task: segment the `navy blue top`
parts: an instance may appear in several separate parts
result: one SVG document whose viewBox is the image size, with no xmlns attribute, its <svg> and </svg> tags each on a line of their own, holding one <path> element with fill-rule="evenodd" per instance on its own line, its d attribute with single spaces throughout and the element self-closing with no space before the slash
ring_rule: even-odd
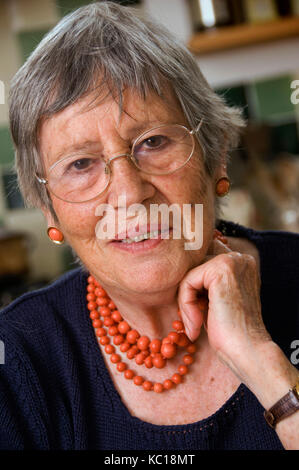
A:
<svg viewBox="0 0 299 470">
<path fill-rule="evenodd" d="M 253 394 L 242 384 L 229 400 L 209 418 L 191 424 L 163 426 L 150 424 L 130 415 L 113 384 L 98 346 L 86 305 L 86 273 L 81 269 L 75 269 L 44 289 L 26 294 L 2 311 L 0 315 L 0 337 L 5 347 L 5 364 L 0 365 L 0 449 L 142 450 L 255 449 L 283 449 L 276 434 L 264 421 L 263 408 Z M 299 234 L 274 231 L 255 231 L 230 222 L 219 221 L 218 228 L 228 235 L 248 238 L 257 245 L 261 260 L 261 299 L 263 316 L 267 329 L 289 359 L 293 351 L 291 343 L 299 337 Z"/>
</svg>

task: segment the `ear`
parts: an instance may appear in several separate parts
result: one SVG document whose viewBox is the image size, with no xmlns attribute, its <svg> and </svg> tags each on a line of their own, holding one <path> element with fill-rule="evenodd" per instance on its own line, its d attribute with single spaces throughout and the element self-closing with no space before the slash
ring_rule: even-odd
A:
<svg viewBox="0 0 299 470">
<path fill-rule="evenodd" d="M 215 181 L 222 177 L 227 177 L 227 162 L 228 142 L 228 138 L 225 134 L 223 141 L 223 147 L 222 151 L 220 155 L 220 161 L 216 169 L 215 170 Z"/>
</svg>

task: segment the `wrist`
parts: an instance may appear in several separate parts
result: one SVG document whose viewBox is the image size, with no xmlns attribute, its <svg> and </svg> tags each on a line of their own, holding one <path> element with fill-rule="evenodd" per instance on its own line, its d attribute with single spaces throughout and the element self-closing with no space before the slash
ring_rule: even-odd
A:
<svg viewBox="0 0 299 470">
<path fill-rule="evenodd" d="M 245 360 L 241 361 L 238 367 L 239 375 L 241 379 L 257 398 L 265 409 L 269 408 L 291 389 L 295 386 L 297 379 L 298 381 L 299 372 L 291 363 L 277 344 L 270 340 L 254 346 L 248 353 Z"/>
</svg>

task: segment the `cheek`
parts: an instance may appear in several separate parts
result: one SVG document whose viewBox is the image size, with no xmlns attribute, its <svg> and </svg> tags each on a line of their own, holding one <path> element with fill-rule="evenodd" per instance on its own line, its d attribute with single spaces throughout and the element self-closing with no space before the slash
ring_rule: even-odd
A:
<svg viewBox="0 0 299 470">
<path fill-rule="evenodd" d="M 60 201 L 53 204 L 61 229 L 65 235 L 70 241 L 71 244 L 73 239 L 90 239 L 95 237 L 95 227 L 98 220 L 95 215 L 95 208 L 94 204 L 70 204 Z"/>
</svg>

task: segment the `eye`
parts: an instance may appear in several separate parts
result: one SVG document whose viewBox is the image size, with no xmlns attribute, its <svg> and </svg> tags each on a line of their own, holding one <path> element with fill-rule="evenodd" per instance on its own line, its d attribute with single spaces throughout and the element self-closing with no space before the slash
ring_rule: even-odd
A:
<svg viewBox="0 0 299 470">
<path fill-rule="evenodd" d="M 92 164 L 92 159 L 90 158 L 82 158 L 77 160 L 72 163 L 73 168 L 74 168 L 77 170 L 85 170 L 89 168 Z"/>
<path fill-rule="evenodd" d="M 162 135 L 155 135 L 148 138 L 142 142 L 142 146 L 143 144 L 145 147 L 154 149 L 158 148 L 166 142 L 166 137 Z"/>
</svg>

